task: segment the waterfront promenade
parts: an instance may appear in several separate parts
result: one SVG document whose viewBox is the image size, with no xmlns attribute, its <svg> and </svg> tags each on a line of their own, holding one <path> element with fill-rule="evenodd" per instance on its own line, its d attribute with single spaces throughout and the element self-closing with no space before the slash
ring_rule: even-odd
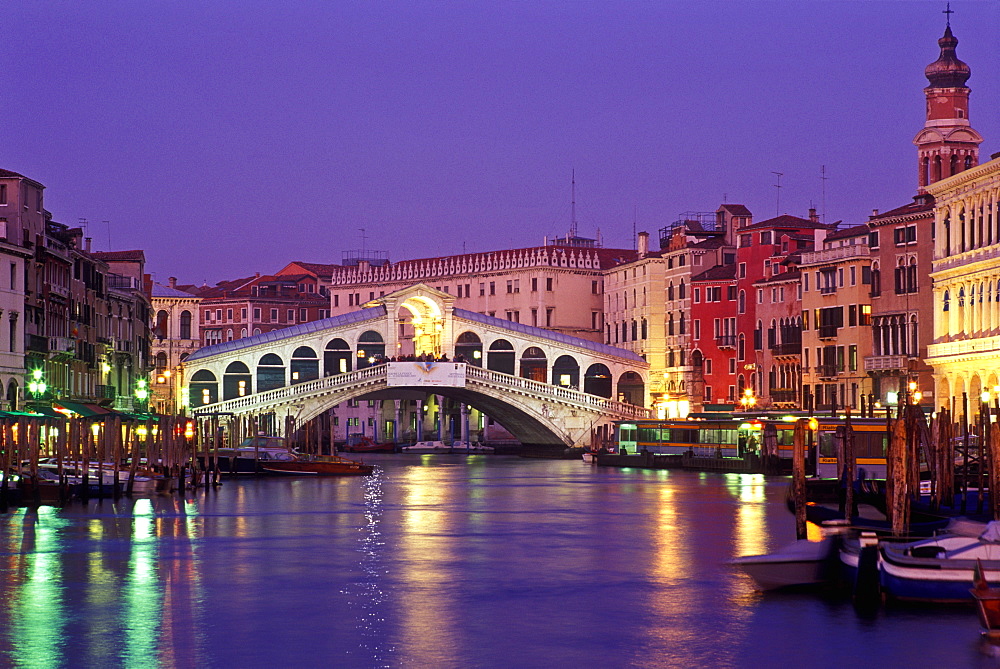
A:
<svg viewBox="0 0 1000 669">
<path fill-rule="evenodd" d="M 0 666 L 181 667 L 700 667 L 997 666 L 980 638 L 973 609 L 884 608 L 873 618 L 859 618 L 847 600 L 812 595 L 756 593 L 749 579 L 724 564 L 732 556 L 768 551 L 794 539 L 794 520 L 784 507 L 785 479 L 751 475 L 591 467 L 577 461 L 548 461 L 499 456 L 384 456 L 365 457 L 379 466 L 373 477 L 336 479 L 261 478 L 170 496 L 18 510 L 0 517 Z"/>
</svg>

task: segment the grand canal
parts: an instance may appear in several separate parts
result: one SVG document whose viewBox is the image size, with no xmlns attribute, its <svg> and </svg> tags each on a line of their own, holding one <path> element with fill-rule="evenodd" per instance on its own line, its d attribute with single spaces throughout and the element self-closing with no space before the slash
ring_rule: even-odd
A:
<svg viewBox="0 0 1000 669">
<path fill-rule="evenodd" d="M 274 478 L 228 482 L 220 488 L 187 495 L 11 512 L 0 519 L 0 666 L 51 667 L 273 667 L 296 666 L 363 667 L 967 667 L 1000 665 L 990 645 L 982 642 L 973 610 L 890 607 L 871 617 L 858 617 L 849 602 L 828 595 L 756 593 L 750 581 L 724 564 L 732 556 L 764 552 L 793 540 L 793 518 L 782 505 L 787 480 L 757 476 L 594 468 L 582 463 L 483 456 L 388 456 L 366 458 L 379 465 L 372 478 L 314 479 Z"/>
</svg>

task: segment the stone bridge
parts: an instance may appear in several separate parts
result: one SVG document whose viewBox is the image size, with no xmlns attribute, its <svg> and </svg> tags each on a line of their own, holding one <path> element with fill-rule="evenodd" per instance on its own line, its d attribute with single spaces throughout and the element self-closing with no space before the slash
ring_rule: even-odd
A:
<svg viewBox="0 0 1000 669">
<path fill-rule="evenodd" d="M 460 403 L 493 418 L 524 444 L 577 446 L 591 444 L 597 434 L 607 436 L 611 422 L 651 416 L 645 405 L 648 364 L 633 352 L 547 330 L 455 308 L 454 297 L 420 283 L 377 299 L 355 312 L 202 348 L 184 362 L 189 410 L 195 412 L 257 415 L 292 416 L 300 426 L 346 400 L 425 399 L 434 394 Z M 399 424 L 399 402 L 395 402 L 396 420 Z M 434 359 L 438 362 L 418 362 L 414 358 Z"/>
</svg>

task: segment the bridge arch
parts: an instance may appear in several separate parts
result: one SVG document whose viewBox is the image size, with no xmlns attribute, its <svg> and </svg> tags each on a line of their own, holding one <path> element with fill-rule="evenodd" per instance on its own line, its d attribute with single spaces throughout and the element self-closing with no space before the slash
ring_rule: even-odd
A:
<svg viewBox="0 0 1000 669">
<path fill-rule="evenodd" d="M 552 380 L 554 384 L 563 387 L 580 388 L 580 366 L 576 359 L 570 355 L 562 355 L 555 360 L 552 369 Z"/>
<path fill-rule="evenodd" d="M 540 347 L 534 346 L 530 346 L 525 349 L 521 355 L 519 369 L 520 373 L 519 376 L 544 383 L 548 383 L 548 375 L 547 358 L 545 353 Z"/>
<path fill-rule="evenodd" d="M 292 383 L 298 383 L 308 381 L 319 378 L 319 359 L 314 349 L 309 346 L 299 346 L 294 351 L 290 362 L 291 380 Z"/>
<path fill-rule="evenodd" d="M 351 348 L 347 341 L 342 338 L 334 338 L 326 344 L 324 352 L 324 376 L 331 376 L 337 374 L 352 372 L 352 361 L 353 357 Z"/>
<path fill-rule="evenodd" d="M 385 357 L 385 343 L 383 337 L 379 332 L 372 330 L 367 330 L 361 334 L 358 339 L 357 354 L 357 368 L 362 369 L 370 366 L 375 363 L 378 359 Z"/>
<path fill-rule="evenodd" d="M 218 382 L 214 373 L 206 369 L 201 369 L 194 373 L 191 378 L 189 388 L 189 406 L 196 407 L 215 403 L 219 401 Z"/>
<path fill-rule="evenodd" d="M 262 356 L 258 362 L 256 371 L 257 381 L 257 392 L 263 392 L 282 387 L 286 384 L 285 366 L 281 357 L 273 353 L 269 353 Z"/>
<path fill-rule="evenodd" d="M 472 331 L 464 331 L 457 337 L 455 347 L 455 357 L 462 356 L 466 362 L 481 367 L 483 364 L 483 343 L 479 335 Z"/>
<path fill-rule="evenodd" d="M 613 384 L 611 372 L 607 366 L 601 363 L 594 363 L 587 368 L 584 378 L 584 384 L 583 391 L 589 394 L 610 399 L 613 395 Z"/>
<path fill-rule="evenodd" d="M 244 362 L 237 360 L 228 365 L 223 376 L 223 399 L 231 399 L 249 394 L 254 392 L 251 373 L 249 368 Z"/>
<path fill-rule="evenodd" d="M 514 347 L 507 339 L 496 339 L 490 344 L 487 356 L 487 369 L 513 375 L 515 371 L 516 356 L 514 351 Z"/>
<path fill-rule="evenodd" d="M 619 377 L 618 384 L 618 389 L 619 401 L 642 406 L 645 393 L 644 385 L 642 377 L 637 373 L 633 371 L 627 371 Z"/>
</svg>

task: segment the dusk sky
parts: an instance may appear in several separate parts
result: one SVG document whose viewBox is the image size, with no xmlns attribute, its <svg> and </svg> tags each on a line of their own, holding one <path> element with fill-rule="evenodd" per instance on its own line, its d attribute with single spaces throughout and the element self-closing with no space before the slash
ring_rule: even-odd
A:
<svg viewBox="0 0 1000 669">
<path fill-rule="evenodd" d="M 0 165 L 46 185 L 46 207 L 58 222 L 74 225 L 86 218 L 94 250 L 143 249 L 154 280 L 199 284 L 276 271 L 291 261 L 339 263 L 345 250 L 386 251 L 391 261 L 540 245 L 546 236 L 565 235 L 571 223 L 571 173 L 576 173 L 576 217 L 581 236 L 601 236 L 605 247 L 633 248 L 633 229 L 655 233 L 687 211 L 713 211 L 723 202 L 746 204 L 759 222 L 779 212 L 775 172 L 781 172 L 780 212 L 804 216 L 812 204 L 827 222 L 863 223 L 873 208 L 886 210 L 909 202 L 917 187 L 916 150 L 911 141 L 924 122 L 924 67 L 936 59 L 945 23 L 945 2 L 704 2 L 630 1 L 410 2 L 80 1 L 12 3 L 1 21 L 4 101 Z M 971 66 L 971 125 L 982 134 L 981 163 L 1000 150 L 1000 1 L 955 2 L 951 20 L 960 58 Z"/>
</svg>

